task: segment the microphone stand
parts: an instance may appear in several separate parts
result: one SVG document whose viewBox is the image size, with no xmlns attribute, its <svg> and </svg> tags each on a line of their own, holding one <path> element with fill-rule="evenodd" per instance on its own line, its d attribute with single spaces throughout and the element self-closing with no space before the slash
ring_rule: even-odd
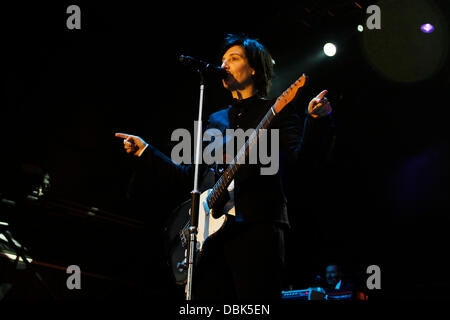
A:
<svg viewBox="0 0 450 320">
<path fill-rule="evenodd" d="M 199 105 L 197 134 L 195 147 L 194 180 L 194 187 L 191 193 L 192 200 L 190 214 L 189 241 L 187 256 L 188 269 L 187 274 L 187 279 L 185 291 L 186 295 L 186 300 L 192 300 L 192 286 L 194 271 L 194 265 L 197 254 L 196 250 L 197 246 L 197 238 L 198 216 L 200 192 L 198 189 L 199 167 L 202 151 L 202 115 L 204 91 L 204 78 L 202 72 L 198 70 L 200 77 L 200 94 Z"/>
</svg>

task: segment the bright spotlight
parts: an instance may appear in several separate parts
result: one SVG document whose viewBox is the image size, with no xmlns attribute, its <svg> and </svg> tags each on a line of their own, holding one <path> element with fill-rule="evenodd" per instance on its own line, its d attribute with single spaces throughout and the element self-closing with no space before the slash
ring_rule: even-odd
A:
<svg viewBox="0 0 450 320">
<path fill-rule="evenodd" d="M 336 46 L 334 44 L 330 43 L 326 43 L 323 48 L 324 53 L 328 56 L 334 56 L 336 53 Z"/>
<path fill-rule="evenodd" d="M 363 32 L 364 29 L 362 25 L 358 25 L 357 28 L 357 29 L 359 32 Z"/>
<path fill-rule="evenodd" d="M 434 31 L 434 26 L 428 23 L 424 24 L 421 27 L 422 32 L 426 33 L 430 33 Z"/>
</svg>

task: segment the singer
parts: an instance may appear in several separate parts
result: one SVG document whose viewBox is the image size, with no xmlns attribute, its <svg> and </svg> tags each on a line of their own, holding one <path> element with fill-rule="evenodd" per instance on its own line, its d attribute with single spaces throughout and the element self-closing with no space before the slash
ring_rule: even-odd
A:
<svg viewBox="0 0 450 320">
<path fill-rule="evenodd" d="M 269 299 L 279 299 L 281 295 L 285 252 L 284 241 L 285 233 L 289 225 L 286 196 L 283 190 L 283 175 L 286 171 L 305 164 L 305 159 L 315 156 L 312 148 L 316 143 L 316 139 L 323 138 L 322 132 L 330 123 L 331 106 L 326 97 L 327 91 L 323 90 L 305 106 L 298 105 L 301 99 L 296 99 L 287 105 L 273 120 L 269 128 L 279 130 L 280 160 L 280 169 L 275 175 L 260 175 L 261 164 L 244 164 L 240 167 L 215 210 L 227 215 L 228 219 L 224 227 L 206 241 L 198 257 L 193 280 L 193 300 Z M 273 76 L 273 60 L 267 49 L 257 40 L 241 35 L 227 35 L 223 46 L 221 68 L 227 72 L 221 76 L 223 87 L 230 92 L 233 98 L 232 104 L 210 115 L 207 124 L 207 128 L 217 128 L 223 133 L 228 129 L 244 129 L 255 128 L 275 101 L 266 99 Z M 137 157 L 140 164 L 137 174 L 148 175 L 147 180 L 159 179 L 176 184 L 191 184 L 193 175 L 193 165 L 176 164 L 150 144 L 140 137 L 118 132 L 116 136 L 122 138 L 126 152 Z M 213 169 L 217 178 L 221 175 L 218 166 L 201 165 L 200 170 L 200 177 L 204 177 Z"/>
</svg>

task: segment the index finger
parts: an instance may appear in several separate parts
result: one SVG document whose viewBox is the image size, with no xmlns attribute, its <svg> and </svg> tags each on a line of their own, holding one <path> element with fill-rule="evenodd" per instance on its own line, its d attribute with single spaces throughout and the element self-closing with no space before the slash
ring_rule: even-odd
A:
<svg viewBox="0 0 450 320">
<path fill-rule="evenodd" d="M 320 95 L 317 95 L 316 99 L 321 100 L 325 97 L 324 96 L 329 92 L 327 90 L 323 90 L 323 91 L 318 94 Z"/>
<path fill-rule="evenodd" d="M 128 139 L 126 138 L 130 137 L 130 135 L 122 133 L 115 133 L 115 137 L 123 138 L 124 139 Z"/>
</svg>

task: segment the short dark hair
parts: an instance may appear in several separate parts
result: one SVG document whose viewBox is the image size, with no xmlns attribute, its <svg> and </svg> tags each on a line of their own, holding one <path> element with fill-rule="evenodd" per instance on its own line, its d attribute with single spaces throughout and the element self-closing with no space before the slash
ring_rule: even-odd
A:
<svg viewBox="0 0 450 320">
<path fill-rule="evenodd" d="M 243 34 L 236 35 L 232 34 L 228 34 L 225 39 L 222 52 L 222 56 L 231 47 L 237 45 L 241 46 L 245 51 L 249 64 L 255 71 L 254 79 L 256 94 L 261 97 L 266 97 L 270 89 L 272 79 L 274 75 L 273 68 L 273 61 L 272 57 L 266 48 L 256 39 L 250 39 L 247 35 Z"/>
</svg>

